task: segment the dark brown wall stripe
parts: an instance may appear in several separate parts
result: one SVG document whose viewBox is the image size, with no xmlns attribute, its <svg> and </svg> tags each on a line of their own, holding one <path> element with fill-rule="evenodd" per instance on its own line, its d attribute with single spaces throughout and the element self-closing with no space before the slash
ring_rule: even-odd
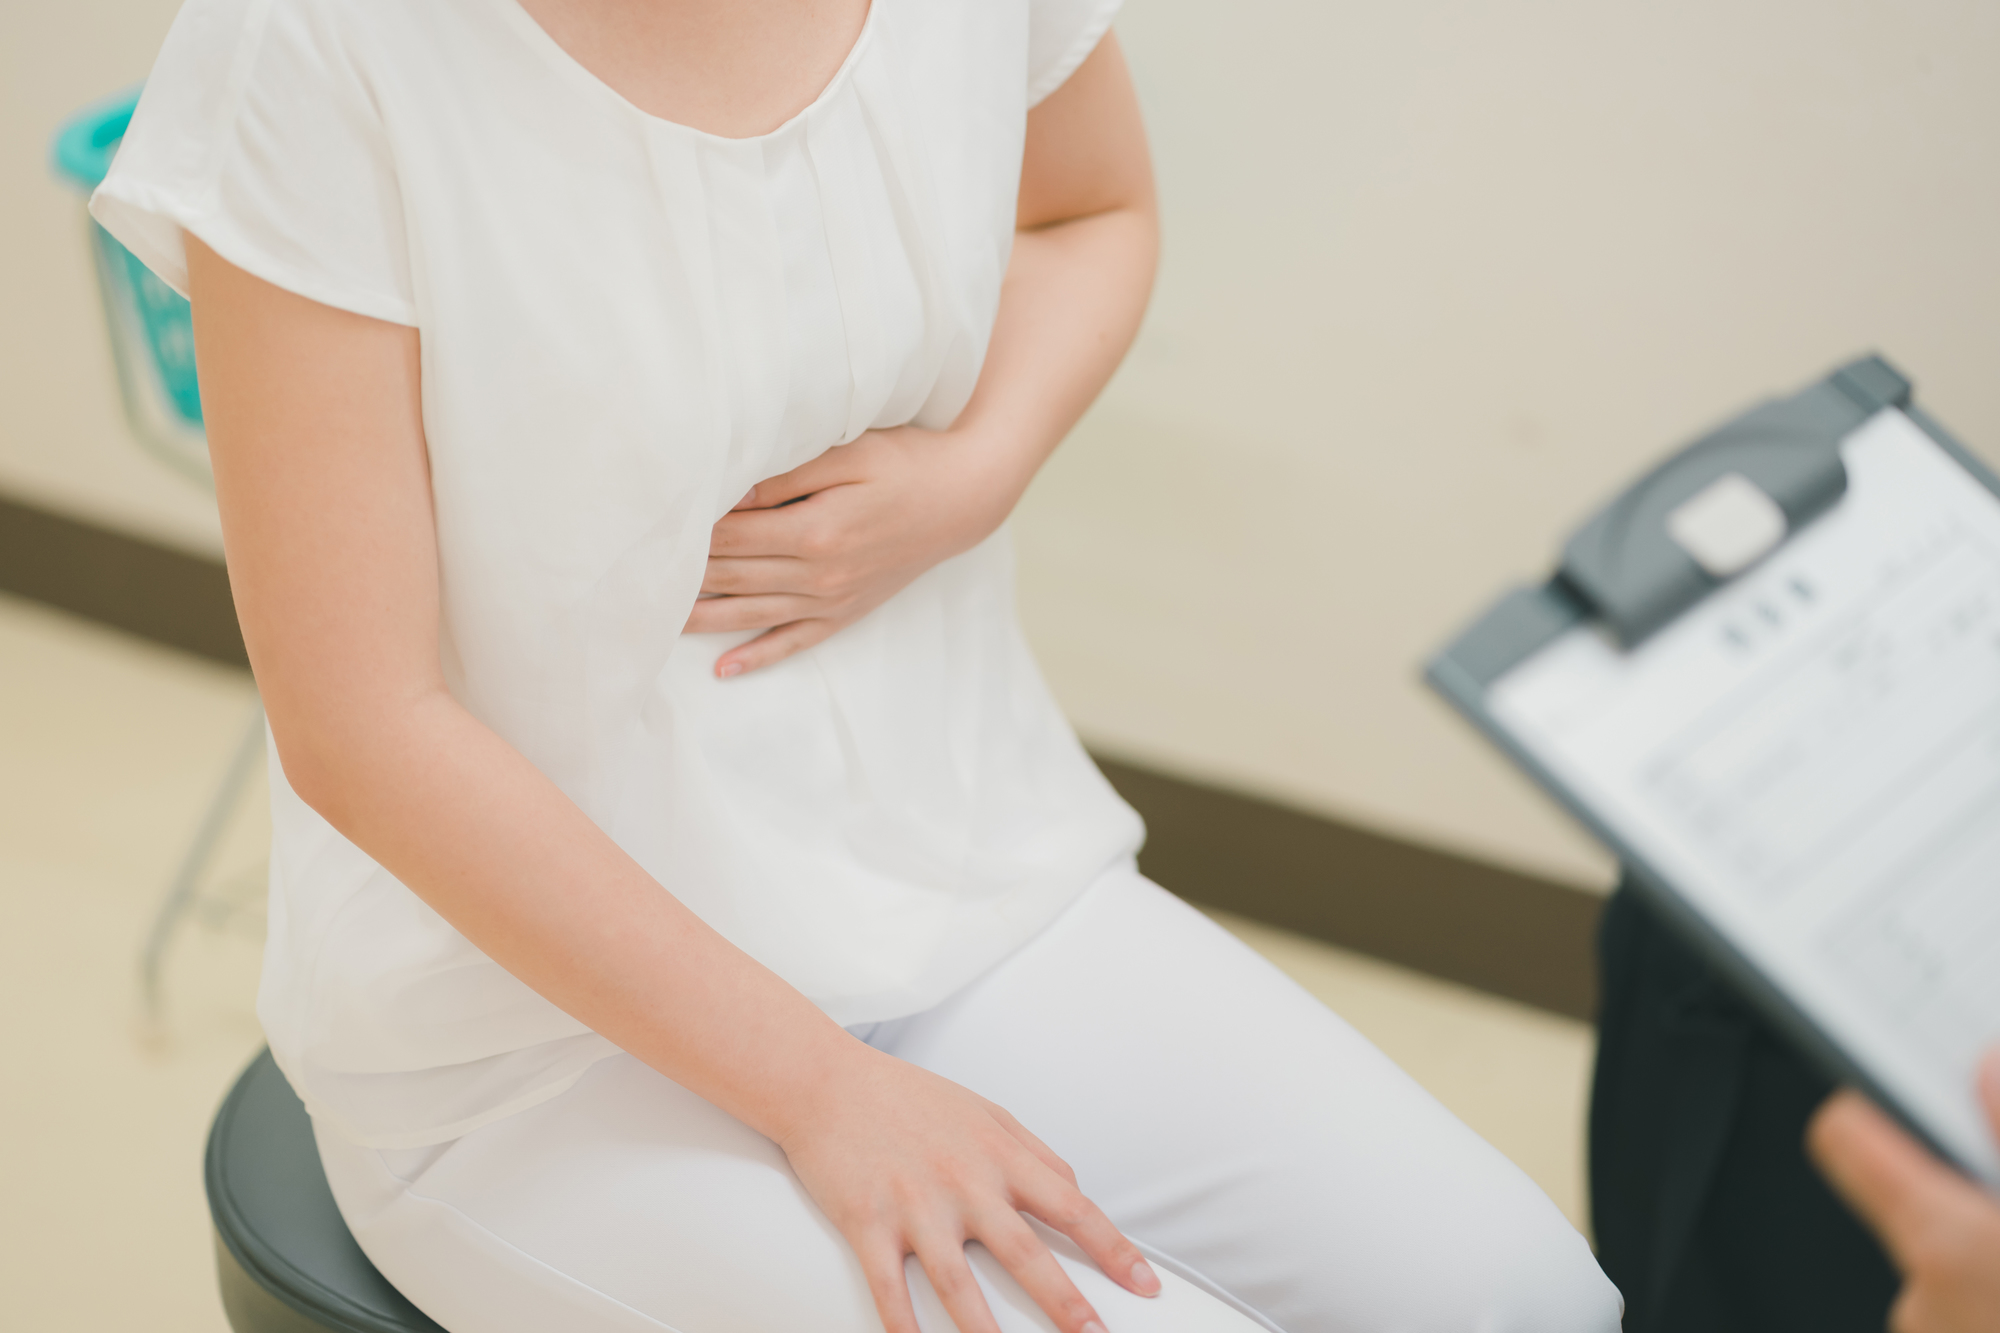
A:
<svg viewBox="0 0 2000 1333">
<path fill-rule="evenodd" d="M 218 561 L 193 556 L 0 497 L 0 591 L 39 601 L 164 644 L 234 666 L 248 667 L 224 568 Z"/>
<path fill-rule="evenodd" d="M 1239 914 L 1488 992 L 1582 1019 L 1594 1014 L 1595 980 L 1591 942 L 1601 901 L 1582 891 L 1272 803 L 1100 757 L 1104 773 L 1145 819 L 1150 833 L 1140 863 L 1152 878 L 1193 902 Z M 222 565 L 0 497 L 0 588 L 231 666 L 248 666 Z"/>
</svg>

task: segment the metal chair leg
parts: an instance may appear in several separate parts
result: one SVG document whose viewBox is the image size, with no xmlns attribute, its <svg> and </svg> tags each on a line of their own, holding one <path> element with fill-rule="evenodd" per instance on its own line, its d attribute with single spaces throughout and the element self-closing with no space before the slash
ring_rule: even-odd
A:
<svg viewBox="0 0 2000 1333">
<path fill-rule="evenodd" d="M 157 1019 L 161 1011 L 161 974 L 165 950 L 174 929 L 194 903 L 197 885 L 264 748 L 265 720 L 260 699 L 253 707 L 252 714 L 221 781 L 154 918 L 143 949 L 140 968 L 142 997 L 148 1018 Z"/>
</svg>

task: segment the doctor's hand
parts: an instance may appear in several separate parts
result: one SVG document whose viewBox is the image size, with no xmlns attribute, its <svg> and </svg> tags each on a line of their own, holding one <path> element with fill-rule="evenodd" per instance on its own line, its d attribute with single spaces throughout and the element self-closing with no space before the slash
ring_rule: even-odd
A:
<svg viewBox="0 0 2000 1333">
<path fill-rule="evenodd" d="M 1906 1282 L 1889 1318 L 1892 1333 L 2000 1333 L 2000 1201 L 1935 1159 L 1874 1106 L 1854 1091 L 1841 1091 L 1821 1107 L 1808 1128 L 1808 1150 L 1843 1197 L 1876 1232 Z M 1981 1063 L 1979 1092 L 1996 1137 L 2000 1139 L 2000 1048 Z"/>
<path fill-rule="evenodd" d="M 769 665 L 831 636 L 871 611 L 927 569 L 974 546 L 997 529 L 1024 490 L 1029 477 L 1005 449 L 959 431 L 934 432 L 907 426 L 869 432 L 755 488 L 714 526 L 702 592 L 685 627 L 691 633 L 766 630 L 721 656 L 714 671 L 724 678 Z"/>
<path fill-rule="evenodd" d="M 915 1254 L 959 1333 L 997 1333 L 998 1326 L 969 1266 L 965 1246 L 980 1242 L 1063 1333 L 1105 1333 L 1105 1324 L 1022 1214 L 1030 1215 L 1073 1240 L 1114 1283 L 1143 1297 L 1159 1294 L 1161 1283 L 1139 1251 L 1079 1189 L 1071 1168 L 1005 1111 L 948 1079 L 880 1052 L 865 1050 L 826 1078 L 813 1080 L 810 1095 L 773 1134 L 807 1191 L 857 1255 L 887 1333 L 919 1333 L 906 1276 L 905 1255 Z"/>
</svg>

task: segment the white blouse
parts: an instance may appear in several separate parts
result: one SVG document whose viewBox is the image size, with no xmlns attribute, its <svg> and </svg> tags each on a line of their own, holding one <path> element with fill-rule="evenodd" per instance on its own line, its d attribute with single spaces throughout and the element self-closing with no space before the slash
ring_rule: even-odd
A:
<svg viewBox="0 0 2000 1333">
<path fill-rule="evenodd" d="M 862 621 L 776 667 L 717 682 L 712 663 L 744 635 L 683 636 L 714 522 L 752 485 L 877 427 L 951 424 L 979 375 L 1011 243 L 1027 108 L 1066 79 L 1106 31 L 1118 0 L 875 0 L 850 56 L 813 104 L 769 135 L 729 140 L 644 114 L 576 63 L 512 0 L 189 0 L 174 24 L 93 214 L 168 283 L 186 291 L 182 228 L 246 271 L 322 303 L 421 329 L 422 395 L 442 573 L 442 658 L 453 695 L 530 759 L 672 894 L 846 1025 L 929 1008 L 1017 948 L 1142 839 L 1140 823 L 1096 773 L 1044 686 L 1016 625 L 1006 533 L 929 571 Z M 559 1092 L 613 1047 L 491 961 L 292 793 L 273 755 L 270 929 L 258 1011 L 279 1062 L 318 1119 L 359 1144 L 393 1148 L 442 1141 Z"/>
</svg>

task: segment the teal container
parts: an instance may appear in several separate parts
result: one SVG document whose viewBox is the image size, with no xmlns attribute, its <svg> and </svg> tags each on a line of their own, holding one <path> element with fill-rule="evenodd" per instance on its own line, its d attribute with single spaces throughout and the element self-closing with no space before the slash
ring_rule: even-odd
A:
<svg viewBox="0 0 2000 1333">
<path fill-rule="evenodd" d="M 196 371 L 190 306 L 102 227 L 86 218 L 126 416 L 139 440 L 180 470 L 206 480 L 209 474 L 201 403 Z M 57 175 L 87 198 L 105 176 L 138 102 L 139 89 L 133 88 L 84 109 L 61 126 L 51 146 L 51 163 Z"/>
</svg>

